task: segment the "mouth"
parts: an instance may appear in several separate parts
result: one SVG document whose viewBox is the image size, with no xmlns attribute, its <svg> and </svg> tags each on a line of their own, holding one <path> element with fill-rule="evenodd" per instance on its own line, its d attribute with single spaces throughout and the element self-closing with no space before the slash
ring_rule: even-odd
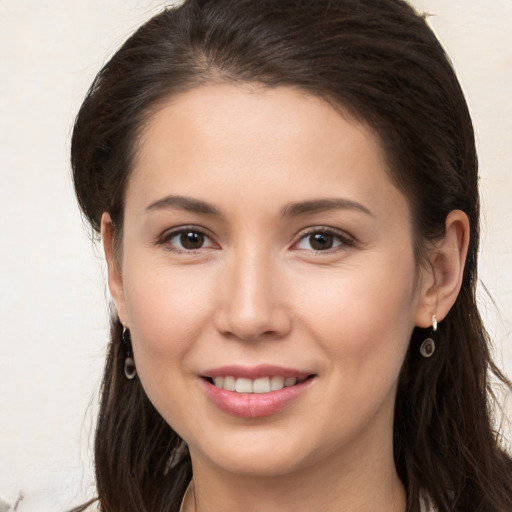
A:
<svg viewBox="0 0 512 512">
<path fill-rule="evenodd" d="M 303 397 L 308 395 L 318 375 L 305 371 L 273 365 L 265 364 L 264 365 L 250 366 L 230 365 L 209 370 L 200 375 L 204 392 L 211 402 L 227 415 L 253 419 L 267 417 L 285 410 Z"/>
<path fill-rule="evenodd" d="M 253 379 L 242 377 L 237 377 L 230 375 L 211 377 L 202 377 L 217 388 L 233 392 L 244 394 L 258 394 L 269 393 L 273 391 L 279 391 L 285 388 L 292 387 L 303 383 L 315 377 L 314 373 L 306 376 L 288 377 L 278 375 L 266 376 Z"/>
</svg>

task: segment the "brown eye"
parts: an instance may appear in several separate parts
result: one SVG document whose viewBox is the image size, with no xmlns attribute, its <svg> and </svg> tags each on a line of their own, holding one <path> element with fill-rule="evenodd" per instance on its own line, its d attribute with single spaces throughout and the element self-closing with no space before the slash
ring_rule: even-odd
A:
<svg viewBox="0 0 512 512">
<path fill-rule="evenodd" d="M 201 231 L 192 229 L 185 229 L 187 228 L 174 231 L 165 236 L 161 243 L 165 244 L 170 250 L 182 252 L 198 250 L 215 247 L 215 245 L 209 237 Z"/>
<path fill-rule="evenodd" d="M 341 233 L 331 231 L 327 229 L 323 229 L 319 228 L 302 236 L 302 237 L 294 247 L 295 249 L 319 252 L 333 250 L 353 246 L 354 243 L 352 239 Z"/>
<path fill-rule="evenodd" d="M 198 232 L 189 231 L 185 232 L 182 232 L 179 237 L 181 247 L 188 250 L 200 249 L 204 244 L 205 237 L 204 234 Z"/>
<path fill-rule="evenodd" d="M 315 233 L 309 236 L 309 244 L 312 249 L 318 251 L 327 250 L 332 248 L 334 244 L 334 235 L 327 233 Z"/>
</svg>

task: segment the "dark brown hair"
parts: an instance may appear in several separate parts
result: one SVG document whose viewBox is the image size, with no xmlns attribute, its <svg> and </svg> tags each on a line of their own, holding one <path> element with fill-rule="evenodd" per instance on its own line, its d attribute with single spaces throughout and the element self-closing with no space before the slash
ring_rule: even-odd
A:
<svg viewBox="0 0 512 512">
<path fill-rule="evenodd" d="M 118 243 L 122 235 L 124 194 L 140 132 L 151 115 L 170 97 L 208 82 L 258 83 L 267 87 L 288 86 L 300 88 L 344 109 L 373 129 L 384 148 L 392 179 L 411 202 L 418 257 L 420 264 L 425 241 L 443 237 L 447 213 L 457 208 L 469 216 L 471 236 L 460 296 L 437 332 L 435 356 L 428 360 L 419 356 L 418 347 L 427 331 L 415 329 L 401 374 L 395 408 L 394 435 L 395 464 L 407 491 L 409 512 L 418 502 L 421 492 L 429 495 L 440 512 L 510 512 L 512 508 L 512 462 L 499 445 L 492 421 L 490 375 L 507 382 L 491 361 L 489 342 L 477 309 L 475 297 L 479 227 L 479 204 L 477 166 L 473 129 L 464 96 L 446 54 L 424 19 L 402 0 L 187 0 L 181 7 L 167 9 L 150 20 L 133 34 L 98 74 L 87 95 L 76 120 L 72 142 L 72 162 L 77 198 L 87 220 L 97 232 L 103 211 L 111 213 Z M 176 512 L 191 474 L 191 462 L 180 438 L 152 407 L 138 379 L 127 381 L 123 375 L 124 352 L 121 339 L 121 325 L 114 314 L 95 443 L 95 464 L 100 507 L 103 512 Z"/>
</svg>

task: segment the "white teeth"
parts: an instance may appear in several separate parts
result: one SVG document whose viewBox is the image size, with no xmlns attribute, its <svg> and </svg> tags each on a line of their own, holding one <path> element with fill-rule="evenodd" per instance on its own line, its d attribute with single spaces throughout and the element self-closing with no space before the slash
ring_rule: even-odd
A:
<svg viewBox="0 0 512 512">
<path fill-rule="evenodd" d="M 236 387 L 236 385 L 235 378 L 230 376 L 226 376 L 228 377 L 224 377 L 223 389 L 230 391 L 235 391 Z"/>
<path fill-rule="evenodd" d="M 284 386 L 284 377 L 275 376 L 271 378 L 270 383 L 270 387 L 272 391 L 282 389 Z"/>
<path fill-rule="evenodd" d="M 270 378 L 268 377 L 263 377 L 265 378 L 261 378 L 254 380 L 253 385 L 253 393 L 267 393 L 271 391 Z"/>
<path fill-rule="evenodd" d="M 241 393 L 252 393 L 253 391 L 253 384 L 251 380 L 250 379 L 242 378 L 237 378 L 236 381 L 235 388 L 236 392 Z"/>
<path fill-rule="evenodd" d="M 236 378 L 232 376 L 221 376 L 213 378 L 214 385 L 219 388 L 229 391 L 235 391 L 239 393 L 267 393 L 271 391 L 277 391 L 287 387 L 296 385 L 299 381 L 299 379 L 294 377 L 285 378 L 280 376 L 264 377 L 253 380 L 246 378 Z"/>
</svg>

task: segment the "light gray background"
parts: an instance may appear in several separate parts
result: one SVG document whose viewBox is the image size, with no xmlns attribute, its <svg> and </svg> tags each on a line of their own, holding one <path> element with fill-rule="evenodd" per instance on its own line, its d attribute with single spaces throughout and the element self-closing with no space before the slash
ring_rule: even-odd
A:
<svg viewBox="0 0 512 512">
<path fill-rule="evenodd" d="M 70 131 L 80 103 L 96 72 L 131 31 L 168 2 L 147 0 L 0 0 L 0 437 L 0 500 L 13 505 L 23 492 L 17 511 L 62 511 L 93 493 L 90 450 L 102 366 L 107 338 L 107 296 L 101 252 L 86 237 L 73 195 L 68 160 Z M 481 307 L 497 346 L 496 357 L 512 376 L 512 197 L 512 0 L 414 0 L 414 6 L 432 15 L 429 20 L 451 57 L 468 98 L 476 128 L 481 165 L 481 179 L 484 214 L 480 275 L 498 307 L 480 290 Z"/>
</svg>

